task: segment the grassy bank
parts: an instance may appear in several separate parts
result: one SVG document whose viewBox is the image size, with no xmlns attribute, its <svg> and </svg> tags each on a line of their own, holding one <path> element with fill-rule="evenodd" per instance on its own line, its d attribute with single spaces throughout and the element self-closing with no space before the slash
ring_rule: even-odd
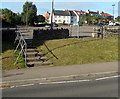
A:
<svg viewBox="0 0 120 99">
<path fill-rule="evenodd" d="M 11 42 L 2 42 L 2 55 L 1 53 L 2 57 L 2 69 L 5 70 L 16 69 L 17 67 L 17 66 L 21 68 L 25 68 L 24 63 L 24 58 L 21 56 L 17 64 L 15 66 L 14 63 L 15 62 L 18 55 L 20 51 L 18 50 L 14 55 L 14 50 L 15 48 L 13 43 Z"/>
<path fill-rule="evenodd" d="M 94 63 L 98 62 L 102 62 L 117 61 L 118 59 L 118 41 L 117 37 L 109 37 L 111 38 L 96 40 L 98 39 L 79 39 L 75 38 L 61 39 L 51 40 L 45 41 L 45 43 L 47 46 L 58 59 L 55 58 L 48 50 L 45 46 L 44 44 L 38 47 L 38 48 L 43 50 L 43 53 L 46 53 L 46 55 L 49 61 L 53 62 L 53 66 L 67 65 L 80 64 Z M 15 54 L 13 53 L 15 48 L 14 44 L 10 42 L 3 42 L 2 47 L 3 50 L 1 56 L 2 54 L 2 59 L 0 55 L 0 61 L 2 61 L 2 69 L 5 70 L 16 69 L 17 67 L 17 66 L 21 68 L 26 68 L 24 65 L 24 59 L 25 58 L 21 57 L 16 65 L 14 65 L 14 61 L 15 62 L 18 55 L 20 51 L 17 51 Z"/>
<path fill-rule="evenodd" d="M 89 39 L 82 39 L 71 38 L 67 39 L 51 40 L 46 41 L 45 43 L 47 46 L 54 54 L 58 59 L 57 59 L 49 52 L 48 51 L 44 45 L 38 47 L 38 48 L 43 50 L 44 53 L 47 53 L 48 60 L 54 63 L 53 65 L 55 66 L 64 65 L 81 64 L 91 63 L 102 62 L 117 61 L 118 59 L 118 39 L 116 38 L 110 38 L 101 40 Z"/>
</svg>

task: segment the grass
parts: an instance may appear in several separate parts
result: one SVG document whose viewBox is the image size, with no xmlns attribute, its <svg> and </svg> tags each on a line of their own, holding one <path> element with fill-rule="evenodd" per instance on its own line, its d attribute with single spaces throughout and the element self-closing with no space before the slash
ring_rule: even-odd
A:
<svg viewBox="0 0 120 99">
<path fill-rule="evenodd" d="M 118 39 L 116 38 L 110 38 L 97 40 L 93 39 L 79 39 L 73 38 L 69 38 L 67 39 L 51 40 L 46 41 L 45 43 L 51 51 L 59 58 L 57 59 L 50 53 L 51 52 L 47 53 L 48 52 L 48 51 L 44 45 L 38 47 L 38 48 L 43 50 L 44 53 L 46 53 L 49 60 L 50 61 L 54 63 L 53 66 L 67 65 L 80 64 L 93 63 L 100 62 L 104 62 L 117 61 L 118 59 Z"/>
<path fill-rule="evenodd" d="M 17 67 L 17 66 L 21 68 L 25 68 L 24 63 L 24 58 L 21 56 L 18 61 L 16 65 L 14 65 L 14 61 L 15 62 L 20 51 L 18 50 L 14 55 L 14 48 L 16 47 L 14 47 L 12 42 L 2 42 L 2 48 L 3 50 L 1 54 L 2 58 L 2 69 L 5 70 L 16 69 Z"/>
<path fill-rule="evenodd" d="M 117 61 L 118 59 L 118 38 L 116 37 L 110 37 L 106 39 L 101 40 L 103 39 L 98 40 L 92 39 L 79 39 L 75 38 L 61 39 L 51 40 L 45 41 L 45 43 L 51 51 L 55 54 L 58 59 L 55 58 L 47 49 L 44 44 L 38 47 L 38 48 L 43 50 L 43 53 L 45 53 L 49 60 L 50 61 L 54 63 L 53 66 L 67 65 L 80 64 L 92 63 L 101 62 Z M 21 68 L 26 68 L 26 66 L 24 64 L 24 58 L 21 56 L 17 64 L 15 66 L 14 63 L 20 51 L 18 50 L 15 54 L 13 53 L 15 48 L 15 47 L 12 42 L 3 42 L 2 45 L 3 52 L 0 55 L 0 64 L 2 60 L 2 69 L 5 70 L 16 69 L 17 66 Z"/>
</svg>

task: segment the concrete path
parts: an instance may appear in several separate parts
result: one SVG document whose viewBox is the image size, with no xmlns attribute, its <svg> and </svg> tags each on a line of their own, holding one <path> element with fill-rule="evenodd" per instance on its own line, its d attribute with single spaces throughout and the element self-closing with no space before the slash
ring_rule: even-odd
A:
<svg viewBox="0 0 120 99">
<path fill-rule="evenodd" d="M 24 69 L 13 70 L 3 71 L 3 73 L 2 77 L 3 81 L 8 81 L 21 80 L 32 79 L 39 78 L 54 77 L 65 76 L 74 75 L 78 75 L 85 74 L 94 73 L 109 72 L 118 71 L 118 62 L 107 62 L 105 63 L 101 63 L 87 64 L 77 65 L 65 66 L 49 67 L 42 67 L 44 68 L 36 67 L 32 68 Z"/>
</svg>

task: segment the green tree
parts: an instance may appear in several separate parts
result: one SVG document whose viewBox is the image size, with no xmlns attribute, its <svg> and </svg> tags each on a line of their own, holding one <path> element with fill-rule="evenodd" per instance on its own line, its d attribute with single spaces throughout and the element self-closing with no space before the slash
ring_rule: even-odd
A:
<svg viewBox="0 0 120 99">
<path fill-rule="evenodd" d="M 105 18 L 100 16 L 93 16 L 92 18 L 92 22 L 93 20 L 96 24 L 100 22 L 104 22 L 102 21 L 106 19 Z"/>
<path fill-rule="evenodd" d="M 90 24 L 91 19 L 92 21 L 92 17 L 89 13 L 85 13 L 87 14 L 83 15 L 81 20 L 83 21 L 87 21 L 88 24 Z"/>
<path fill-rule="evenodd" d="M 120 16 L 119 16 L 114 19 L 119 22 L 120 22 Z"/>
<path fill-rule="evenodd" d="M 1 15 L 3 15 L 2 23 L 4 27 L 4 25 L 7 26 L 13 26 L 18 25 L 16 24 L 21 22 L 17 22 L 21 20 L 18 20 L 18 15 L 10 10 L 8 9 L 1 9 L 0 11 Z"/>
<path fill-rule="evenodd" d="M 17 25 L 21 25 L 22 24 L 21 15 L 22 14 L 17 13 L 17 15 L 15 17 L 15 24 Z"/>
<path fill-rule="evenodd" d="M 25 2 L 25 4 L 23 6 L 22 19 L 22 20 L 25 25 L 27 21 L 28 25 L 33 25 L 37 15 L 37 9 L 35 5 L 31 2 Z"/>
<path fill-rule="evenodd" d="M 36 18 L 35 22 L 37 23 L 41 22 L 45 22 L 45 17 L 42 15 L 38 15 Z"/>
</svg>

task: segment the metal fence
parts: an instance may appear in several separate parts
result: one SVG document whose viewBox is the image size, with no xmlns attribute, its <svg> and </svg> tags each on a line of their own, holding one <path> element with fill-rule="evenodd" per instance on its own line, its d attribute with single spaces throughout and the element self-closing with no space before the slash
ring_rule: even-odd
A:
<svg viewBox="0 0 120 99">
<path fill-rule="evenodd" d="M 78 25 L 70 25 L 70 30 L 69 28 L 70 34 L 70 36 L 76 36 L 78 39 L 80 36 L 80 26 Z"/>
<path fill-rule="evenodd" d="M 15 53 L 18 49 L 20 46 L 20 50 L 21 49 L 17 58 L 14 64 L 15 66 L 17 64 L 18 60 L 22 54 L 23 56 L 24 54 L 25 60 L 25 66 L 26 64 L 26 60 L 27 54 L 26 56 L 27 50 L 27 44 L 24 38 L 23 37 L 21 32 L 20 31 L 16 31 L 16 33 L 17 35 L 14 43 L 16 43 L 17 40 L 18 42 L 18 44 L 14 52 Z"/>
</svg>

